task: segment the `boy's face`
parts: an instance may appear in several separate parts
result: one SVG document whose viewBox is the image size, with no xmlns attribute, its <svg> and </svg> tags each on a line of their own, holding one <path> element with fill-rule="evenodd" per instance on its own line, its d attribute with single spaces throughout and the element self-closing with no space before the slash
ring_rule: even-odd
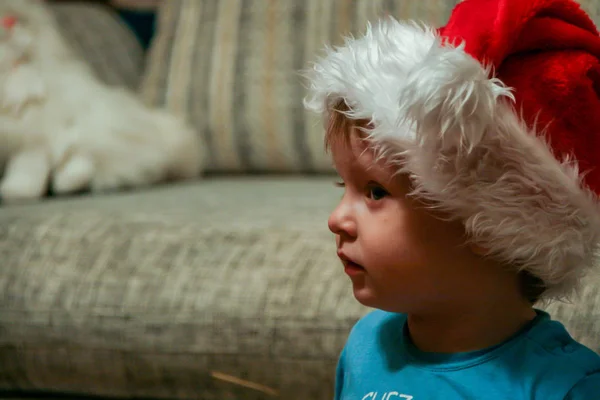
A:
<svg viewBox="0 0 600 400">
<path fill-rule="evenodd" d="M 447 302 L 451 303 L 464 296 L 466 302 L 468 294 L 460 292 L 469 289 L 469 276 L 477 275 L 471 268 L 474 255 L 465 244 L 464 231 L 461 224 L 444 221 L 434 215 L 421 203 L 407 195 L 410 191 L 410 182 L 406 176 L 393 175 L 392 170 L 382 162 L 374 163 L 373 153 L 367 149 L 365 141 L 353 134 L 348 142 L 339 139 L 330 145 L 334 163 L 344 185 L 344 194 L 339 204 L 332 213 L 328 222 L 330 230 L 336 234 L 338 253 L 352 282 L 354 294 L 358 301 L 367 306 L 395 312 L 424 312 Z"/>
</svg>

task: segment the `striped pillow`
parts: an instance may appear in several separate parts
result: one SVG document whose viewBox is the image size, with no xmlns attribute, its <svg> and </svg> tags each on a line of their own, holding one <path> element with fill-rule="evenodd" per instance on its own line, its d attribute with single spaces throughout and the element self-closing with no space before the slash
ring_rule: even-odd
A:
<svg viewBox="0 0 600 400">
<path fill-rule="evenodd" d="M 174 0 L 163 2 L 159 14 L 157 35 L 151 46 L 148 68 L 142 86 L 142 96 L 149 104 L 163 106 L 181 115 L 187 116 L 205 140 L 210 156 L 208 172 L 331 172 L 331 165 L 323 150 L 321 124 L 315 117 L 304 112 L 302 102 L 306 92 L 299 71 L 307 67 L 325 43 L 332 44 L 339 43 L 343 34 L 358 33 L 364 29 L 367 21 L 386 14 L 423 21 L 439 25 L 445 23 L 456 0 Z"/>
<path fill-rule="evenodd" d="M 121 86 L 137 91 L 145 59 L 143 49 L 133 33 L 119 17 L 115 11 L 100 4 L 83 4 L 66 2 L 68 3 L 49 3 L 50 10 L 57 22 L 61 32 L 73 50 L 89 64 L 100 80 L 110 85 Z"/>
</svg>

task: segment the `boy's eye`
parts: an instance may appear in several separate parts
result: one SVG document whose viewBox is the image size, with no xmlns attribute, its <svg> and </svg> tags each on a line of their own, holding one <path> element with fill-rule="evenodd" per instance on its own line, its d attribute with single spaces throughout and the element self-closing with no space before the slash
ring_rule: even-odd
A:
<svg viewBox="0 0 600 400">
<path fill-rule="evenodd" d="M 373 200 L 377 201 L 382 199 L 388 195 L 390 194 L 384 189 L 380 186 L 376 185 L 370 185 L 368 189 L 368 195 L 371 200 Z"/>
</svg>

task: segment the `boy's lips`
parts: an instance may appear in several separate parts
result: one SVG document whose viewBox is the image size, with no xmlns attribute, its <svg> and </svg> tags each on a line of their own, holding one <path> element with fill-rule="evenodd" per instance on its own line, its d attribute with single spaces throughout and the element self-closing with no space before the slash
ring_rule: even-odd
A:
<svg viewBox="0 0 600 400">
<path fill-rule="evenodd" d="M 365 272 L 365 269 L 359 264 L 355 262 L 343 253 L 342 251 L 338 250 L 337 254 L 342 262 L 346 273 L 351 276 L 361 274 Z"/>
</svg>

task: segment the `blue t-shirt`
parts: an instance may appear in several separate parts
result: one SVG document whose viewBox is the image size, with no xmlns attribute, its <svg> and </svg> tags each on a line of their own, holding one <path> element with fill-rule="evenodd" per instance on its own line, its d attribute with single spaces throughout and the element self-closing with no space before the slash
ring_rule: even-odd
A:
<svg viewBox="0 0 600 400">
<path fill-rule="evenodd" d="M 547 313 L 537 310 L 537 317 L 512 338 L 501 344 L 484 350 L 455 354 L 422 353 L 412 343 L 408 334 L 406 315 L 390 313 L 378 310 L 370 313 L 359 321 L 352 330 L 338 364 L 336 382 L 336 400 L 396 400 L 401 399 L 424 400 L 600 400 L 600 356 L 574 340 L 567 332 L 561 323 L 551 320 Z"/>
</svg>

